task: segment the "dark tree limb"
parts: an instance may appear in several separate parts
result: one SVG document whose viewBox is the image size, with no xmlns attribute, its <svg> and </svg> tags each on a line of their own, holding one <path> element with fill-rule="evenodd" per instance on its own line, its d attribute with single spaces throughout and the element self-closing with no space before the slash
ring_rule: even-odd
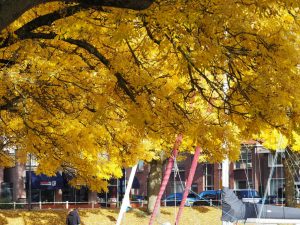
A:
<svg viewBox="0 0 300 225">
<path fill-rule="evenodd" d="M 12 23 L 12 22 L 16 20 L 24 13 L 30 9 L 38 5 L 54 1 L 54 0 L 0 0 L 0 32 Z M 89 7 L 107 6 L 112 7 L 129 9 L 138 10 L 142 10 L 148 8 L 154 1 L 154 0 L 55 0 L 59 1 L 69 3 L 78 3 L 83 4 Z"/>
<path fill-rule="evenodd" d="M 67 7 L 62 10 L 58 10 L 48 14 L 41 16 L 38 17 L 27 23 L 17 30 L 15 32 L 16 35 L 21 36 L 25 36 L 27 32 L 29 32 L 33 31 L 38 28 L 44 26 L 49 26 L 55 21 L 59 19 L 68 17 L 73 15 L 78 12 L 87 8 L 87 6 L 83 5 L 77 5 L 73 6 Z"/>
<path fill-rule="evenodd" d="M 0 64 L 2 64 L 4 65 L 0 65 L 0 69 L 5 68 L 3 67 L 8 67 L 15 64 L 15 61 L 6 59 L 0 59 Z"/>
<path fill-rule="evenodd" d="M 11 99 L 7 99 L 7 98 L 3 96 L 2 99 L 5 102 L 2 104 L 0 104 L 0 111 L 4 111 L 3 110 L 12 112 L 16 112 L 18 110 L 15 107 L 17 103 L 21 100 L 21 96 L 17 96 Z"/>
</svg>

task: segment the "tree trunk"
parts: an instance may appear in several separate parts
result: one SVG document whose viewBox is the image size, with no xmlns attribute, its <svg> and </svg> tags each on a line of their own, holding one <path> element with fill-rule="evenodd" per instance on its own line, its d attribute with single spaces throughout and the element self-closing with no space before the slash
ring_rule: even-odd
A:
<svg viewBox="0 0 300 225">
<path fill-rule="evenodd" d="M 163 162 L 160 160 L 154 160 L 148 165 L 150 165 L 150 169 L 147 184 L 147 191 L 148 203 L 147 210 L 150 214 L 153 212 L 155 204 L 160 188 L 162 180 L 163 172 Z"/>
<path fill-rule="evenodd" d="M 286 206 L 290 207 L 294 207 L 296 206 L 295 195 L 295 184 L 293 171 L 292 171 L 293 169 L 291 165 L 292 165 L 292 160 L 290 157 L 291 154 L 287 152 L 292 150 L 289 149 L 288 147 L 286 150 L 285 156 L 283 160 L 284 173 L 285 177 L 285 192 Z"/>
</svg>

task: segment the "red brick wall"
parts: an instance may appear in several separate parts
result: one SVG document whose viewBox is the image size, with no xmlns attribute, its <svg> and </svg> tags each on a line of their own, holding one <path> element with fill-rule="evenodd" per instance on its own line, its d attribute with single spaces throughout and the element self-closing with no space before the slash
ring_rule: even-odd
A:
<svg viewBox="0 0 300 225">
<path fill-rule="evenodd" d="M 219 167 L 219 164 L 214 164 L 214 189 L 217 190 L 222 189 L 222 185 L 221 187 L 222 183 L 221 181 L 222 177 L 222 171 Z"/>
<path fill-rule="evenodd" d="M 149 167 L 145 165 L 143 171 L 138 171 L 136 172 L 136 176 L 139 181 L 140 185 L 140 189 L 139 189 L 137 194 L 139 195 L 146 196 L 147 194 L 147 180 L 149 171 Z M 128 177 L 129 179 L 129 175 L 128 173 Z"/>
<path fill-rule="evenodd" d="M 252 159 L 252 168 L 248 168 L 248 176 L 252 180 L 254 187 L 259 192 L 261 185 L 265 188 L 267 184 L 268 176 L 269 178 L 270 169 L 268 166 L 268 154 L 256 154 L 253 150 Z M 244 169 L 240 169 L 234 170 L 234 163 L 231 163 L 229 167 L 229 186 L 233 189 L 235 180 L 247 180 Z M 194 178 L 193 183 L 198 185 L 198 194 L 204 190 L 204 164 L 199 163 L 196 170 Z M 146 164 L 144 170 L 145 171 L 137 172 L 136 176 L 137 176 L 140 182 L 141 187 L 138 194 L 146 196 L 147 194 L 147 179 L 149 170 Z M 214 189 L 216 190 L 221 189 L 222 179 L 222 169 L 219 169 L 219 165 L 216 163 L 213 170 L 214 182 Z M 191 162 L 193 156 L 187 156 L 186 160 L 178 163 L 181 167 L 185 168 L 184 178 L 183 183 L 187 179 L 190 169 Z M 282 168 L 277 168 L 274 172 L 274 177 L 278 178 L 283 176 Z M 167 195 L 173 192 L 170 187 L 171 178 L 168 186 L 166 190 L 165 195 Z"/>
</svg>

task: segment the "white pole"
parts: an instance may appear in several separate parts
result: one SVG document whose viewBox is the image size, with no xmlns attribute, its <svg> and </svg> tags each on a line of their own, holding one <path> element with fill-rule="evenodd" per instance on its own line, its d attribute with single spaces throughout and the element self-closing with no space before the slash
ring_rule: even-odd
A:
<svg viewBox="0 0 300 225">
<path fill-rule="evenodd" d="M 224 161 L 223 159 L 222 166 L 222 186 L 225 187 L 229 187 L 229 161 L 227 157 Z"/>
<path fill-rule="evenodd" d="M 129 196 L 133 181 L 136 171 L 137 167 L 137 163 L 134 167 L 132 167 L 131 173 L 128 181 L 124 197 L 123 198 L 122 203 L 118 217 L 116 225 L 120 225 L 124 214 L 125 213 L 128 206 L 130 206 L 130 203 Z"/>
<path fill-rule="evenodd" d="M 227 157 L 224 161 L 223 159 L 222 166 L 222 186 L 224 187 L 228 187 L 229 189 L 229 161 Z M 231 225 L 234 223 L 223 221 L 222 220 L 222 225 Z"/>
<path fill-rule="evenodd" d="M 229 161 L 227 157 L 223 160 L 222 165 L 222 186 L 224 187 L 228 187 L 229 189 Z M 224 77 L 224 82 L 223 87 L 224 95 L 224 99 L 227 99 L 227 93 L 229 89 L 229 86 L 227 78 L 227 74 L 225 72 Z M 222 221 L 222 225 L 233 225 L 233 223 L 224 221 Z M 229 113 L 227 108 L 225 106 L 225 113 L 227 114 Z M 227 32 L 225 32 L 225 39 L 227 35 Z M 224 144 L 224 147 L 226 147 L 226 141 Z M 228 104 L 224 105 L 227 106 L 227 105 Z M 225 151 L 225 148 L 224 149 Z"/>
</svg>

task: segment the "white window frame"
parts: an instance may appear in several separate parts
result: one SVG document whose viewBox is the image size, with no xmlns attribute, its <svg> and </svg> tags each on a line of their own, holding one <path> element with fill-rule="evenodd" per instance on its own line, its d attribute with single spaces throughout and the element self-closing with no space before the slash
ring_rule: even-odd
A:
<svg viewBox="0 0 300 225">
<path fill-rule="evenodd" d="M 203 185 L 204 183 L 203 187 L 204 191 L 209 190 L 214 190 L 214 164 L 205 163 L 204 165 L 205 167 L 203 173 Z M 212 170 L 211 172 L 213 173 L 209 174 L 207 172 L 209 171 L 206 169 L 208 165 L 212 165 Z M 208 179 L 211 179 L 211 184 L 209 185 L 207 184 Z"/>
<path fill-rule="evenodd" d="M 234 162 L 234 170 L 247 169 L 252 168 L 252 150 L 250 149 L 244 149 L 248 147 L 246 147 L 241 149 L 241 153 L 238 161 Z M 247 153 L 249 157 L 250 154 L 250 157 L 244 159 L 243 157 L 242 159 L 242 155 L 243 153 Z M 237 164 L 241 165 L 238 168 Z"/>
<path fill-rule="evenodd" d="M 271 181 L 274 180 L 283 180 L 284 181 L 283 184 L 284 186 L 285 182 L 285 178 L 271 178 L 270 183 L 268 190 L 268 195 L 271 195 L 271 183 L 272 185 Z M 280 197 L 280 196 L 279 195 L 279 197 Z"/>
<path fill-rule="evenodd" d="M 270 153 L 268 155 L 268 167 L 272 167 L 274 157 L 276 156 Z M 281 154 L 284 154 L 285 151 L 283 150 L 278 150 L 278 153 L 277 158 L 279 157 L 283 157 L 279 155 Z M 283 167 L 283 164 L 279 164 L 275 163 L 274 166 L 275 167 Z"/>
<path fill-rule="evenodd" d="M 218 163 L 218 169 L 221 170 L 222 170 L 222 163 Z"/>
<path fill-rule="evenodd" d="M 249 180 L 249 181 L 241 179 L 237 180 L 234 180 L 234 189 L 249 189 L 248 184 L 249 182 L 250 189 L 253 189 L 253 182 Z M 246 183 L 246 188 L 242 188 L 238 187 L 237 183 L 242 181 L 245 181 Z"/>
<path fill-rule="evenodd" d="M 145 165 L 143 160 L 140 160 L 138 161 L 137 172 L 143 172 L 145 168 L 144 169 Z"/>
<path fill-rule="evenodd" d="M 35 170 L 36 169 L 38 165 L 37 159 L 32 153 L 31 158 L 31 166 L 30 164 L 30 158 L 28 154 L 26 164 L 26 170 L 29 170 L 30 166 L 31 168 L 31 170 Z"/>
</svg>

